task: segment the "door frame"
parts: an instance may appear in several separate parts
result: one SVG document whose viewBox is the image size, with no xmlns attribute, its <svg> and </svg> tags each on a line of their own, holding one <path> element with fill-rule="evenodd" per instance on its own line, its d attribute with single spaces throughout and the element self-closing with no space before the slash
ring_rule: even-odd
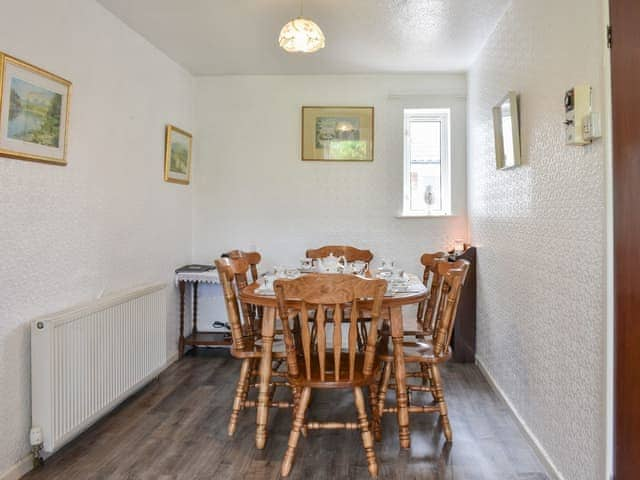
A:
<svg viewBox="0 0 640 480">
<path fill-rule="evenodd" d="M 613 146 L 612 79 L 611 56 L 611 50 L 608 45 L 607 35 L 603 35 L 604 48 L 603 53 L 603 123 L 604 129 L 603 134 L 605 154 L 606 181 L 606 334 L 605 359 L 606 363 L 605 376 L 605 442 L 605 478 L 613 480 L 614 475 L 614 425 L 615 421 L 614 410 L 615 364 L 615 288 L 614 283 L 615 271 L 614 231 Z M 615 0 L 601 0 L 603 12 L 602 19 L 602 31 L 607 32 L 611 23 L 610 2 Z"/>
<path fill-rule="evenodd" d="M 640 380 L 638 372 L 640 361 L 640 299 L 635 286 L 640 284 L 640 208 L 640 197 L 636 185 L 640 184 L 640 142 L 636 141 L 636 129 L 640 131 L 640 95 L 634 87 L 640 77 L 640 68 L 636 62 L 640 48 L 640 34 L 637 26 L 640 21 L 640 3 L 635 0 L 610 0 L 608 17 L 612 26 L 613 39 L 610 55 L 610 75 L 604 78 L 610 81 L 610 93 L 611 121 L 609 125 L 611 176 L 610 208 L 608 214 L 611 227 L 610 257 L 607 277 L 611 271 L 611 279 L 608 283 L 607 292 L 612 311 L 611 341 L 607 343 L 607 372 L 612 367 L 612 380 L 607 386 L 607 416 L 611 423 L 607 433 L 608 461 L 612 463 L 609 472 L 617 480 L 635 479 L 640 468 L 640 412 L 636 407 L 640 402 Z M 625 259 L 616 264 L 615 258 Z"/>
</svg>

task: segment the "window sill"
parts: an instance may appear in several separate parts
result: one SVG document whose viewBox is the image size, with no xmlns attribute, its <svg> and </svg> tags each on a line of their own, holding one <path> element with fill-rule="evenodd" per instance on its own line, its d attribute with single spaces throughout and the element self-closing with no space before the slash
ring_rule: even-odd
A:
<svg viewBox="0 0 640 480">
<path fill-rule="evenodd" d="M 429 213 L 431 214 L 423 213 L 398 213 L 395 217 L 399 219 L 414 218 L 436 218 L 450 217 L 452 218 L 457 216 L 446 213 Z"/>
</svg>

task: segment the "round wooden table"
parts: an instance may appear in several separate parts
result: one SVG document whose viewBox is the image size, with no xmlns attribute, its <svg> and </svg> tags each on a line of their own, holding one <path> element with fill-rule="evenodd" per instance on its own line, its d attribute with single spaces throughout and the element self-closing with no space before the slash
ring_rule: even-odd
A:
<svg viewBox="0 0 640 480">
<path fill-rule="evenodd" d="M 397 410 L 400 444 L 401 448 L 410 448 L 408 401 L 406 382 L 406 373 L 402 345 L 404 337 L 402 307 L 407 305 L 418 304 L 426 299 L 428 292 L 423 285 L 419 292 L 401 293 L 384 297 L 382 307 L 384 318 L 389 321 L 393 346 L 395 375 L 396 379 Z M 254 291 L 258 288 L 259 283 L 251 283 L 240 292 L 240 301 L 263 307 L 262 330 L 263 353 L 260 365 L 260 375 L 259 392 L 257 401 L 256 436 L 256 446 L 259 450 L 264 448 L 267 437 L 267 429 L 269 406 L 269 385 L 271 381 L 272 367 L 272 347 L 274 339 L 275 323 L 277 305 L 275 296 L 258 294 Z"/>
</svg>

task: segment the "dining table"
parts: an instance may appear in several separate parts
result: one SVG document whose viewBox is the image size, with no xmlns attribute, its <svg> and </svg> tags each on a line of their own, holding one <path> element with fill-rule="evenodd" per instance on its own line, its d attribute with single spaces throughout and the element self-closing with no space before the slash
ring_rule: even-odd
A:
<svg viewBox="0 0 640 480">
<path fill-rule="evenodd" d="M 410 291 L 394 293 L 384 297 L 382 305 L 383 319 L 390 325 L 390 333 L 393 346 L 394 369 L 395 373 L 397 402 L 397 416 L 399 428 L 399 441 L 401 448 L 410 448 L 410 442 L 407 379 L 402 345 L 404 340 L 403 307 L 421 303 L 427 298 L 428 290 L 419 280 Z M 262 307 L 263 313 L 261 331 L 263 353 L 259 368 L 259 391 L 257 400 L 256 435 L 255 441 L 257 449 L 264 449 L 267 439 L 267 429 L 270 399 L 270 386 L 272 374 L 272 348 L 274 340 L 277 303 L 275 295 L 259 293 L 260 282 L 254 282 L 241 290 L 240 297 L 242 302 Z"/>
</svg>

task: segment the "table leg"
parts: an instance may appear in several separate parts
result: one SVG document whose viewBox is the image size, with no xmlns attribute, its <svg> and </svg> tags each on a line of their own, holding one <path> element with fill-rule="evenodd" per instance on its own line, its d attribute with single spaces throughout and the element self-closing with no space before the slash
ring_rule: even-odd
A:
<svg viewBox="0 0 640 480">
<path fill-rule="evenodd" d="M 397 416 L 399 431 L 399 440 L 401 448 L 410 448 L 409 417 L 406 372 L 403 351 L 403 323 L 402 310 L 401 306 L 390 307 L 391 336 L 392 336 L 396 386 Z"/>
<path fill-rule="evenodd" d="M 267 427 L 268 419 L 270 390 L 269 385 L 271 381 L 272 367 L 272 346 L 274 338 L 275 320 L 275 307 L 265 307 L 264 310 L 262 324 L 262 355 L 260 365 L 259 393 L 257 401 L 256 434 L 256 447 L 262 450 L 265 446 L 267 435 Z"/>
<path fill-rule="evenodd" d="M 185 281 L 179 281 L 178 284 L 180 295 L 180 320 L 179 343 L 179 348 L 178 346 L 179 354 L 179 358 L 182 358 L 184 354 L 184 307 L 185 285 Z"/>
<path fill-rule="evenodd" d="M 197 325 L 197 320 L 198 298 L 198 282 L 194 282 L 193 285 L 193 324 L 192 335 L 196 334 L 198 332 Z"/>
</svg>

